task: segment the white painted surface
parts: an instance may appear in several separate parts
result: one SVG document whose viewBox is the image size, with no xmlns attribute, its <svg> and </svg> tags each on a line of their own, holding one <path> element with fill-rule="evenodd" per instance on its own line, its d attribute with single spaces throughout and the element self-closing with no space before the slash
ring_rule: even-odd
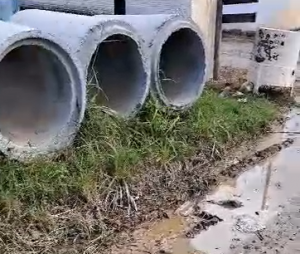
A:
<svg viewBox="0 0 300 254">
<path fill-rule="evenodd" d="M 251 66 L 248 75 L 248 80 L 254 84 L 255 90 L 258 90 L 260 86 L 267 85 L 267 86 L 286 87 L 293 88 L 295 81 L 295 70 L 297 65 L 300 43 L 300 38 L 299 33 L 282 30 L 262 28 L 259 31 L 259 37 L 257 34 L 252 57 Z"/>
<path fill-rule="evenodd" d="M 228 5 L 224 5 L 223 10 L 223 14 L 233 14 L 250 13 L 254 13 L 258 12 L 258 3 L 251 3 L 249 4 L 238 4 Z"/>
<path fill-rule="evenodd" d="M 259 0 L 259 3 L 255 4 L 239 4 L 235 6 L 232 5 L 224 6 L 224 11 L 222 12 L 227 14 L 244 13 L 250 13 L 256 10 L 257 16 L 256 25 L 252 26 L 246 26 L 242 24 L 231 24 L 232 28 L 237 28 L 238 30 L 241 26 L 245 30 L 249 29 L 254 30 L 258 26 L 268 26 L 273 28 L 284 29 L 290 29 L 300 27 L 300 0 Z"/>
</svg>

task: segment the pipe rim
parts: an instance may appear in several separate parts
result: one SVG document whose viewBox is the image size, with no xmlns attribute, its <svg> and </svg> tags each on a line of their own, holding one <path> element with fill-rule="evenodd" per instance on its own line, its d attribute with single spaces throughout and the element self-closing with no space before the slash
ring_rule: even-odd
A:
<svg viewBox="0 0 300 254">
<path fill-rule="evenodd" d="M 56 151 L 67 147 L 72 143 L 81 123 L 83 117 L 82 116 L 85 106 L 84 100 L 82 100 L 81 95 L 76 93 L 76 88 L 84 82 L 82 77 L 77 69 L 75 62 L 64 48 L 62 47 L 53 40 L 51 36 L 44 36 L 41 32 L 34 29 L 30 29 L 19 33 L 6 39 L 4 43 L 1 44 L 0 49 L 0 62 L 8 54 L 15 49 L 25 45 L 30 45 L 40 47 L 50 52 L 58 59 L 60 63 L 65 69 L 67 75 L 70 80 L 69 84 L 71 93 L 71 100 L 69 101 L 70 107 L 67 118 L 60 126 L 58 130 L 54 132 L 49 132 L 49 138 L 43 141 L 38 146 L 32 146 L 31 144 L 25 145 L 20 145 L 15 143 L 10 140 L 0 132 L 0 149 L 3 153 L 11 158 L 21 160 L 27 160 L 35 157 L 39 155 L 49 155 Z"/>
<path fill-rule="evenodd" d="M 207 46 L 202 33 L 195 23 L 191 20 L 187 19 L 183 19 L 177 16 L 175 16 L 168 20 L 162 25 L 162 29 L 160 30 L 155 38 L 152 48 L 152 62 L 151 66 L 152 72 L 151 78 L 152 80 L 151 93 L 154 99 L 160 104 L 168 107 L 174 110 L 180 110 L 185 109 L 190 107 L 198 100 L 202 93 L 207 79 L 208 71 Z M 189 29 L 198 36 L 201 42 L 204 52 L 204 71 L 203 78 L 199 76 L 198 80 L 203 79 L 199 87 L 196 95 L 189 103 L 181 104 L 175 104 L 170 101 L 165 94 L 162 88 L 159 76 L 160 62 L 160 57 L 164 43 L 169 39 L 171 35 L 183 29 Z"/>
<path fill-rule="evenodd" d="M 126 114 L 121 114 L 109 108 L 105 111 L 109 114 L 116 115 L 123 118 L 127 119 L 131 119 L 136 116 L 145 103 L 148 96 L 150 92 L 151 74 L 151 69 L 150 62 L 146 59 L 147 52 L 145 44 L 142 38 L 138 34 L 136 30 L 126 22 L 118 20 L 110 20 L 101 26 L 101 36 L 97 35 L 93 48 L 88 54 L 88 63 L 85 69 L 85 76 L 88 83 L 88 74 L 90 62 L 92 61 L 94 53 L 97 51 L 99 45 L 105 41 L 108 38 L 112 36 L 117 35 L 125 36 L 131 39 L 136 44 L 140 59 L 143 64 L 143 70 L 145 77 L 145 79 L 142 86 L 144 91 L 143 95 L 140 97 L 139 101 L 134 104 L 136 104 L 131 111 Z M 97 21 L 97 16 L 94 16 L 95 20 Z M 81 53 L 86 53 L 85 51 Z"/>
</svg>

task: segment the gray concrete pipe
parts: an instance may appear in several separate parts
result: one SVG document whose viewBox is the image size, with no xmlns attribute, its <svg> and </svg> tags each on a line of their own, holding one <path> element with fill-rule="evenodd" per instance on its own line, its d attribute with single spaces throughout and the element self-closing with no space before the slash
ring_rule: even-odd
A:
<svg viewBox="0 0 300 254">
<path fill-rule="evenodd" d="M 78 71 L 76 59 L 72 59 L 67 49 L 57 44 L 50 35 L 38 30 L 10 23 L 0 22 L 0 137 L 0 150 L 10 158 L 21 160 L 26 160 L 37 156 L 51 153 L 68 146 L 72 143 L 83 117 L 85 105 L 81 92 L 76 90 L 84 85 L 84 78 Z"/>
<path fill-rule="evenodd" d="M 114 16 L 114 18 L 125 21 L 131 24 L 138 32 L 142 36 L 148 47 L 148 57 L 151 63 L 152 95 L 162 104 L 177 110 L 183 109 L 192 105 L 201 95 L 205 84 L 207 72 L 207 66 L 206 47 L 204 42 L 204 38 L 196 24 L 190 19 L 175 15 L 169 15 L 159 14 L 157 15 L 136 15 Z"/>
<path fill-rule="evenodd" d="M 150 81 L 150 67 L 148 62 L 145 58 L 145 46 L 142 40 L 131 26 L 127 23 L 121 20 L 115 20 L 113 16 L 96 16 L 92 17 L 38 10 L 25 10 L 17 13 L 12 17 L 12 22 L 31 26 L 39 29 L 61 40 L 61 44 L 71 49 L 73 55 L 79 59 L 82 67 L 82 71 L 87 78 L 88 82 L 97 92 L 96 100 L 101 106 L 105 106 L 108 110 L 126 118 L 135 115 L 144 103 L 149 91 Z"/>
</svg>

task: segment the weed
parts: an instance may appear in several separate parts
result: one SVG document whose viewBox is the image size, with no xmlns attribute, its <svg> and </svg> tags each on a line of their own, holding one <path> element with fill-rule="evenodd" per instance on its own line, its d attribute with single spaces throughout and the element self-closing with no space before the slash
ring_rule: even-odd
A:
<svg viewBox="0 0 300 254">
<path fill-rule="evenodd" d="M 74 146 L 52 160 L 37 161 L 27 164 L 4 160 L 0 161 L 0 223 L 9 221 L 16 226 L 21 223 L 33 225 L 32 217 L 39 213 L 54 213 L 63 214 L 90 203 L 99 204 L 103 212 L 110 210 L 115 211 L 126 209 L 129 215 L 138 208 L 130 186 L 131 181 L 152 168 L 148 165 L 168 165 L 177 161 L 181 161 L 195 153 L 200 153 L 207 157 L 220 157 L 225 149 L 241 141 L 259 135 L 268 124 L 278 116 L 278 109 L 275 104 L 262 98 L 249 97 L 246 104 L 233 99 L 227 99 L 219 98 L 216 92 L 206 90 L 199 101 L 190 109 L 183 112 L 176 112 L 166 109 L 157 107 L 152 101 L 148 102 L 137 118 L 127 121 L 106 113 L 92 102 L 87 111 L 86 121 L 83 125 Z M 77 225 L 70 224 L 72 220 L 68 215 L 64 215 L 67 219 L 58 223 L 63 236 L 68 238 L 71 231 L 79 227 L 86 233 L 82 238 L 91 240 L 90 236 L 91 232 L 97 232 L 101 239 L 108 231 L 103 227 L 98 225 L 104 221 L 99 219 L 97 225 L 90 225 L 82 219 L 76 219 Z M 8 233 L 14 234 L 12 226 L 4 232 L 8 239 L 3 239 L 4 230 L 0 231 L 0 237 L 8 247 L 10 243 Z M 90 210 L 95 218 L 101 217 L 94 208 Z M 60 233 L 55 231 L 56 239 Z M 62 211 L 56 207 L 64 207 Z"/>
</svg>

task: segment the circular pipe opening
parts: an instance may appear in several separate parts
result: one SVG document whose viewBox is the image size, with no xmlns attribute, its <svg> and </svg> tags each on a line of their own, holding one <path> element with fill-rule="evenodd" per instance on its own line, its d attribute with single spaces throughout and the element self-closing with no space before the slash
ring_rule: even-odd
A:
<svg viewBox="0 0 300 254">
<path fill-rule="evenodd" d="M 45 142 L 45 138 L 49 137 L 49 133 L 55 132 L 57 128 L 61 128 L 65 124 L 69 117 L 71 109 L 72 93 L 70 84 L 71 82 L 69 74 L 65 67 L 56 54 L 45 48 L 39 42 L 39 45 L 21 45 L 13 47 L 3 58 L 0 62 L 0 127 L 2 135 L 15 144 L 28 146 L 30 141 L 35 147 Z"/>
<path fill-rule="evenodd" d="M 98 105 L 104 106 L 116 113 L 122 116 L 128 116 L 137 111 L 143 103 L 147 92 L 147 79 L 141 54 L 138 45 L 133 39 L 126 35 L 116 34 L 106 38 L 105 40 L 100 43 L 91 60 L 88 72 L 88 80 L 91 87 L 92 93 L 95 97 Z"/>
<path fill-rule="evenodd" d="M 181 28 L 171 34 L 162 46 L 160 53 L 159 64 L 159 68 L 158 90 L 162 99 L 165 104 L 174 106 L 175 107 L 183 107 L 192 103 L 199 97 L 204 82 L 206 65 L 205 60 L 205 49 L 202 40 L 196 32 L 189 28 Z"/>
</svg>

